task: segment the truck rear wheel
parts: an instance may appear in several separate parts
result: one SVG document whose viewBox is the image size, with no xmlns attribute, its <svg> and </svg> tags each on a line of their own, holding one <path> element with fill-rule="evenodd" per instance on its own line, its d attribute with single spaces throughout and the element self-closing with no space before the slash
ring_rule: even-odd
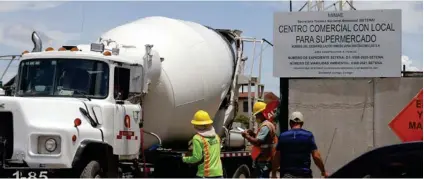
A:
<svg viewBox="0 0 424 179">
<path fill-rule="evenodd" d="M 238 167 L 234 174 L 232 178 L 250 178 L 250 171 L 248 166 L 246 165 L 240 165 L 242 166 Z"/>
<path fill-rule="evenodd" d="M 80 178 L 101 178 L 103 174 L 101 173 L 103 172 L 100 164 L 98 161 L 90 161 L 83 170 L 80 176 Z"/>
</svg>

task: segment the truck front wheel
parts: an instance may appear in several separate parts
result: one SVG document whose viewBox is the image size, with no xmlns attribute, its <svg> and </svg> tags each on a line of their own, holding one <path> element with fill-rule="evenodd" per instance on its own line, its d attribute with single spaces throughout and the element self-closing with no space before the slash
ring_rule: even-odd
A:
<svg viewBox="0 0 424 179">
<path fill-rule="evenodd" d="M 250 178 L 250 171 L 248 166 L 246 165 L 240 165 L 242 166 L 238 167 L 234 174 L 232 178 Z"/>
<path fill-rule="evenodd" d="M 83 170 L 80 176 L 80 178 L 101 178 L 103 174 L 103 171 L 99 162 L 97 161 L 90 161 Z"/>
</svg>

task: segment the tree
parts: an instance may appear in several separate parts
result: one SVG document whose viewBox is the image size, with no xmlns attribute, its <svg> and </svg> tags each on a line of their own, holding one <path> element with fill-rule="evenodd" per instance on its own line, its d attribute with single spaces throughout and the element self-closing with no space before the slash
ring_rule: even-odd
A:
<svg viewBox="0 0 424 179">
<path fill-rule="evenodd" d="M 245 128 L 248 128 L 249 124 L 249 118 L 246 116 L 242 114 L 239 114 L 234 120 L 234 122 L 238 122 L 242 124 L 242 126 L 243 124 Z"/>
</svg>

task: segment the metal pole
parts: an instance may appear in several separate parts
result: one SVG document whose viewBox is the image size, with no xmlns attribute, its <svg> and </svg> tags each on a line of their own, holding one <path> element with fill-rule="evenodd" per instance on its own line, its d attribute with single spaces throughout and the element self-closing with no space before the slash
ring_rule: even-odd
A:
<svg viewBox="0 0 424 179">
<path fill-rule="evenodd" d="M 252 113 L 252 109 L 253 105 L 252 107 L 251 91 L 251 77 L 248 81 L 249 85 L 248 83 L 248 96 L 247 94 L 248 102 L 248 107 L 249 123 L 249 129 L 253 130 L 254 129 L 255 121 L 253 119 Z"/>
<path fill-rule="evenodd" d="M 292 12 L 292 0 L 290 0 L 289 4 L 290 2 L 290 12 Z"/>
<path fill-rule="evenodd" d="M 16 57 L 14 55 L 8 64 L 0 79 L 0 81 L 2 81 L 4 76 L 6 73 L 11 64 Z"/>
<path fill-rule="evenodd" d="M 261 81 L 262 83 L 261 76 L 262 78 L 261 72 L 262 74 L 262 57 L 263 53 L 262 53 L 264 49 L 263 50 L 264 42 L 265 41 L 261 40 L 260 51 L 259 63 L 259 67 L 258 71 L 259 71 L 258 77 L 256 85 L 256 89 L 255 102 L 259 101 L 258 100 L 259 94 L 259 92 L 263 92 L 259 90 L 260 86 L 258 85 L 262 84 Z M 264 96 L 260 96 L 261 100 L 263 97 Z"/>
<path fill-rule="evenodd" d="M 279 123 L 280 133 L 287 131 L 289 128 L 289 124 L 288 126 L 289 120 L 288 122 L 289 110 L 289 78 L 280 78 L 280 106 Z"/>
<path fill-rule="evenodd" d="M 261 44 L 260 47 L 261 51 L 260 52 L 259 63 L 259 67 L 258 72 L 259 70 L 258 79 L 258 83 L 261 84 L 262 80 L 261 81 L 261 76 L 262 68 L 261 70 L 262 66 L 262 57 L 263 53 L 262 53 L 264 49 L 263 48 L 264 44 L 263 46 L 264 40 L 261 40 Z"/>
</svg>

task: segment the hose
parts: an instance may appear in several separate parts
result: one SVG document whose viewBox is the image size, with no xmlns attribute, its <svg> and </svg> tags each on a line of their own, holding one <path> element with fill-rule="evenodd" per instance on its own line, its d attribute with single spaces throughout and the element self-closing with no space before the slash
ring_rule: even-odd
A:
<svg viewBox="0 0 424 179">
<path fill-rule="evenodd" d="M 147 169 L 146 165 L 146 161 L 144 149 L 144 125 L 143 127 L 144 119 L 144 113 L 145 112 L 141 111 L 141 120 L 139 124 L 140 130 L 140 137 L 141 149 L 140 149 L 141 151 L 143 163 L 143 172 L 144 178 L 147 178 L 147 172 L 146 174 Z M 143 107 L 143 103 L 141 101 L 140 105 L 141 109 Z"/>
<path fill-rule="evenodd" d="M 230 147 L 230 134 L 228 129 L 224 126 L 223 127 L 226 137 L 226 140 L 224 144 L 225 147 Z"/>
<path fill-rule="evenodd" d="M 157 139 L 159 143 L 159 147 L 163 146 L 162 145 L 162 141 L 160 137 L 156 134 L 152 132 L 147 131 L 143 131 L 144 133 L 149 134 L 153 136 Z"/>
<path fill-rule="evenodd" d="M 146 162 L 144 150 L 144 129 L 142 128 L 140 128 L 140 135 L 141 151 L 143 163 L 143 174 L 146 179 L 147 177 L 147 175 L 146 170 L 147 172 Z"/>
<path fill-rule="evenodd" d="M 142 159 L 144 164 L 143 169 L 144 177 L 147 178 L 146 169 L 147 169 L 146 166 L 146 161 L 144 151 L 144 133 L 150 134 L 151 135 L 157 138 L 159 142 L 159 147 L 163 146 L 162 145 L 162 141 L 158 135 L 152 132 L 144 131 L 144 129 L 142 128 L 140 128 L 140 136 L 141 148 L 141 152 L 143 156 L 143 158 Z"/>
</svg>

